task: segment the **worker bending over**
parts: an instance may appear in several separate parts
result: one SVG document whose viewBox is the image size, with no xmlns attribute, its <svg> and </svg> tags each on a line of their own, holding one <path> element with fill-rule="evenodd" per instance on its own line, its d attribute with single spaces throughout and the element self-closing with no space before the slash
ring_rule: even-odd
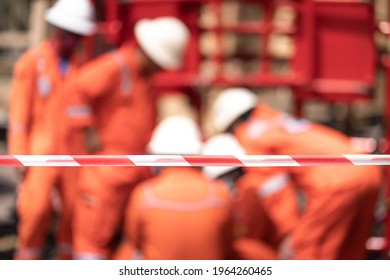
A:
<svg viewBox="0 0 390 280">
<path fill-rule="evenodd" d="M 374 166 L 354 166 L 340 165 L 338 166 L 315 166 L 278 168 L 274 167 L 254 168 L 248 168 L 248 172 L 259 172 L 267 176 L 272 176 L 281 171 L 286 172 L 293 180 L 294 184 L 304 195 L 306 202 L 305 208 L 299 219 L 298 223 L 284 243 L 284 257 L 298 259 L 365 259 L 365 243 L 369 235 L 373 220 L 373 214 L 381 179 L 381 168 Z M 317 155 L 352 154 L 357 153 L 352 147 L 350 138 L 340 132 L 304 119 L 297 119 L 287 114 L 272 109 L 262 104 L 258 105 L 256 95 L 252 92 L 243 88 L 233 88 L 224 90 L 220 93 L 211 108 L 213 124 L 218 131 L 233 133 L 248 154 L 263 155 Z M 281 184 L 270 184 L 260 191 L 269 198 L 282 192 L 288 192 L 289 185 Z M 266 210 L 270 213 L 278 213 L 279 209 L 276 204 L 269 204 Z"/>
<path fill-rule="evenodd" d="M 250 172 L 245 172 L 243 168 L 231 166 L 205 166 L 202 171 L 210 178 L 223 181 L 229 185 L 234 207 L 234 235 L 235 239 L 234 246 L 238 258 L 245 259 L 278 259 L 279 255 L 278 251 L 283 239 L 288 235 L 296 224 L 299 215 L 298 210 L 297 201 L 294 194 L 290 193 L 288 199 L 276 195 L 271 201 L 262 195 L 261 191 L 268 185 L 282 183 L 286 185 L 292 183 L 284 172 L 271 177 L 267 176 L 260 177 L 258 173 Z M 245 155 L 245 151 L 232 134 L 225 134 L 217 134 L 206 141 L 201 152 L 206 155 Z M 279 209 L 280 216 L 274 215 L 271 218 L 266 210 L 267 205 L 271 203 Z M 288 193 L 282 193 L 283 196 Z M 282 178 L 285 180 L 278 180 Z"/>
</svg>

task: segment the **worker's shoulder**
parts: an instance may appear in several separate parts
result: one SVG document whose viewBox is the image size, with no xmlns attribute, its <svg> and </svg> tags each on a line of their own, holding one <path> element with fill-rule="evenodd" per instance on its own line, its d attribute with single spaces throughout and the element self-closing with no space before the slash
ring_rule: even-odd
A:
<svg viewBox="0 0 390 280">
<path fill-rule="evenodd" d="M 313 129 L 312 122 L 307 119 L 301 118 L 297 118 L 289 114 L 279 111 L 271 109 L 266 108 L 263 112 L 253 115 L 255 116 L 239 128 L 238 132 L 239 136 L 244 137 L 250 139 L 257 139 L 264 136 L 265 133 L 271 131 L 276 131 L 283 132 L 289 134 L 298 134 L 302 133 L 307 132 Z"/>
<path fill-rule="evenodd" d="M 119 70 L 115 62 L 112 58 L 112 52 L 101 55 L 93 59 L 86 63 L 78 69 L 77 73 L 76 82 L 80 86 L 91 88 L 91 87 L 100 89 L 105 87 L 109 87 L 116 82 L 115 76 L 118 76 Z"/>
<path fill-rule="evenodd" d="M 266 120 L 267 119 L 271 119 L 279 117 L 279 116 L 284 114 L 285 113 L 281 111 L 273 108 L 266 104 L 262 103 L 255 108 L 252 114 L 253 117 L 258 119 L 262 119 Z"/>
<path fill-rule="evenodd" d="M 137 184 L 133 189 L 131 193 L 131 197 L 130 198 L 133 205 L 136 201 L 138 203 L 142 203 L 145 199 L 145 191 L 147 188 L 151 188 L 151 184 L 150 181 L 151 179 L 145 181 L 143 181 Z"/>
<path fill-rule="evenodd" d="M 86 63 L 81 68 L 82 72 L 91 72 L 89 71 L 95 72 L 93 71 L 99 72 L 116 71 L 118 71 L 117 63 L 115 62 L 114 55 L 115 51 L 111 51 L 102 54 L 93 59 Z"/>
<path fill-rule="evenodd" d="M 42 47 L 42 44 L 39 45 L 34 47 L 32 47 L 28 49 L 23 53 L 21 55 L 17 60 L 14 66 L 14 71 L 15 73 L 24 72 L 26 71 L 31 72 L 33 68 L 34 69 L 38 67 L 37 66 L 38 55 Z"/>
</svg>

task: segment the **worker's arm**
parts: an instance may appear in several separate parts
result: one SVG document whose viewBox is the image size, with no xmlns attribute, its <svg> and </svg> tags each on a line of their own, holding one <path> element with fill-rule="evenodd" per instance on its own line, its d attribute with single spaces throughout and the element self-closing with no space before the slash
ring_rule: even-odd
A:
<svg viewBox="0 0 390 280">
<path fill-rule="evenodd" d="M 126 212 L 125 228 L 125 232 L 126 236 L 130 241 L 134 245 L 135 251 L 140 252 L 142 248 L 142 229 L 143 231 L 142 222 L 142 218 L 143 212 L 140 207 L 144 198 L 143 197 L 143 193 L 141 185 L 135 187 L 134 191 L 132 193 Z"/>
<path fill-rule="evenodd" d="M 8 142 L 8 153 L 18 155 L 29 154 L 29 141 L 32 117 L 33 97 L 36 85 L 36 62 L 34 58 L 30 53 L 25 53 L 16 64 L 14 69 L 12 85 L 10 97 L 9 108 Z M 26 170 L 25 166 L 18 168 L 18 172 L 23 177 Z"/>
<path fill-rule="evenodd" d="M 118 67 L 112 58 L 112 55 L 105 55 L 90 62 L 80 69 L 75 77 L 65 84 L 67 93 L 66 102 L 67 103 L 66 112 L 72 126 L 82 128 L 90 126 L 93 126 L 93 116 L 95 104 L 100 103 L 104 104 L 105 98 L 109 98 L 110 94 L 112 94 L 118 84 Z"/>
<path fill-rule="evenodd" d="M 72 127 L 80 129 L 84 131 L 85 139 L 85 144 L 89 152 L 93 153 L 98 151 L 102 148 L 101 143 L 97 129 L 94 126 L 94 114 L 95 104 L 100 103 L 104 104 L 104 100 L 114 91 L 117 84 L 117 72 L 119 71 L 117 66 L 110 56 L 106 55 L 91 62 L 80 69 L 78 75 L 73 79 L 68 82 L 65 86 L 68 93 L 66 99 L 66 114 Z"/>
<path fill-rule="evenodd" d="M 30 126 L 32 118 L 32 110 L 34 89 L 36 85 L 35 78 L 36 80 L 36 67 L 34 67 L 34 60 L 32 56 L 26 53 L 17 63 L 14 69 L 12 85 L 10 97 L 9 110 L 8 150 L 10 154 L 29 154 L 28 142 L 30 131 Z"/>
</svg>

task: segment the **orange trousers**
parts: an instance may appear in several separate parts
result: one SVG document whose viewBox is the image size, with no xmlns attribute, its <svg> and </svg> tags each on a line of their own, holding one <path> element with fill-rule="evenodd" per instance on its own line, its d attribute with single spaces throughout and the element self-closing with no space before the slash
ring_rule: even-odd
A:
<svg viewBox="0 0 390 280">
<path fill-rule="evenodd" d="M 80 172 L 80 183 L 76 203 L 74 226 L 74 250 L 76 259 L 108 259 L 112 257 L 113 249 L 113 242 L 114 238 L 121 226 L 123 221 L 124 211 L 130 194 L 134 186 L 146 177 L 148 173 L 148 169 L 140 167 L 103 167 L 82 167 Z"/>
<path fill-rule="evenodd" d="M 60 200 L 60 209 L 57 233 L 57 255 L 59 259 L 70 259 L 72 256 L 72 232 L 71 228 L 74 204 L 76 191 L 75 188 L 78 172 L 77 168 L 66 167 L 62 168 L 46 167 L 29 167 L 25 177 L 18 189 L 17 209 L 19 218 L 18 229 L 18 239 L 15 259 L 38 259 L 42 258 L 42 254 L 50 224 L 53 210 L 52 202 L 54 186 L 57 189 Z"/>
</svg>

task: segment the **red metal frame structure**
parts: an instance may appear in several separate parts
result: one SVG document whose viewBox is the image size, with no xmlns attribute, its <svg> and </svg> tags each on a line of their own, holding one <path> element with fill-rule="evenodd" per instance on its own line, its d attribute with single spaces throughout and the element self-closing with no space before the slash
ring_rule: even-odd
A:
<svg viewBox="0 0 390 280">
<path fill-rule="evenodd" d="M 175 90 L 191 92 L 198 87 L 233 86 L 259 87 L 280 86 L 288 86 L 294 89 L 297 115 L 301 115 L 304 102 L 311 99 L 317 99 L 332 103 L 340 102 L 349 103 L 371 99 L 375 83 L 375 78 L 379 60 L 374 41 L 374 33 L 377 29 L 372 2 L 362 0 L 243 0 L 238 3 L 250 2 L 261 7 L 264 13 L 260 20 L 253 21 L 240 21 L 234 24 L 227 24 L 222 21 L 222 8 L 223 0 L 137 0 L 125 1 L 105 0 L 105 20 L 101 27 L 101 31 L 106 34 L 110 43 L 119 44 L 130 36 L 135 22 L 141 18 L 151 18 L 159 16 L 176 16 L 185 22 L 191 31 L 191 39 L 186 57 L 185 68 L 179 71 L 162 73 L 155 78 L 155 85 L 161 92 Z M 261 37 L 259 48 L 263 50 L 256 59 L 259 66 L 258 72 L 232 76 L 223 73 L 222 67 L 225 58 L 223 54 L 223 33 L 248 34 Z M 271 33 L 281 33 L 293 37 L 295 44 L 295 53 L 290 62 L 290 71 L 286 73 L 273 73 L 271 65 L 273 59 L 265 50 Z M 217 71 L 213 77 L 200 76 L 200 66 L 204 58 L 200 51 L 200 40 L 202 32 L 212 32 L 216 37 L 216 52 L 209 57 L 217 66 Z M 273 21 L 274 10 L 280 5 L 288 6 L 294 10 L 297 16 L 293 25 L 287 26 L 275 25 Z M 218 21 L 213 27 L 203 27 L 198 24 L 201 8 L 204 4 L 211 5 Z M 386 124 L 390 123 L 390 98 L 388 98 L 385 110 L 385 118 Z M 386 81 L 390 81 L 390 59 L 384 59 L 388 77 Z M 387 228 L 387 240 L 390 245 L 390 215 L 388 215 Z M 390 182 L 390 169 L 387 169 L 387 182 Z M 390 141 L 390 128 L 385 138 Z M 390 97 L 390 85 L 386 96 Z M 390 196 L 390 184 L 388 183 L 388 193 Z"/>
<path fill-rule="evenodd" d="M 222 0 L 142 0 L 122 1 L 120 7 L 116 1 L 108 0 L 106 4 L 106 20 L 101 26 L 100 31 L 106 33 L 110 42 L 119 44 L 126 38 L 132 35 L 132 27 L 139 18 L 152 18 L 158 16 L 170 15 L 175 16 L 183 20 L 191 30 L 191 41 L 188 50 L 186 67 L 181 71 L 164 74 L 155 80 L 159 87 L 195 87 L 201 83 L 205 86 L 205 81 L 200 79 L 198 74 L 202 56 L 199 52 L 199 41 L 201 32 L 214 32 L 220 40 L 223 32 L 227 32 L 247 34 L 256 34 L 264 37 L 262 45 L 266 44 L 270 32 L 280 32 L 292 35 L 297 29 L 272 25 L 272 11 L 279 2 L 303 10 L 304 14 L 300 18 L 300 24 L 304 29 L 297 32 L 297 52 L 305 52 L 306 58 L 311 48 L 303 45 L 311 43 L 305 38 L 301 38 L 313 33 L 309 31 L 313 25 L 310 21 L 310 11 L 307 4 L 313 1 L 309 0 L 287 1 L 245 1 L 256 3 L 264 7 L 265 15 L 261 21 L 245 22 L 235 25 L 225 26 L 219 21 L 219 25 L 206 29 L 197 25 L 201 6 L 207 3 L 213 4 L 219 19 L 220 19 Z M 237 77 L 228 77 L 220 73 L 212 79 L 207 81 L 209 86 L 220 85 L 240 85 L 254 87 L 263 86 L 290 85 L 299 85 L 303 83 L 307 70 L 310 66 L 307 58 L 293 66 L 300 69 L 291 75 L 276 75 L 270 72 L 270 56 L 264 55 L 259 59 L 263 69 L 259 73 Z M 222 63 L 221 44 L 217 44 L 217 52 L 212 59 L 218 62 L 220 69 Z"/>
<path fill-rule="evenodd" d="M 348 102 L 369 99 L 374 85 L 376 62 L 376 54 L 373 36 L 375 29 L 372 5 L 360 0 L 281 0 L 260 1 L 250 0 L 238 1 L 255 3 L 263 9 L 264 15 L 261 20 L 227 25 L 222 22 L 222 0 L 142 0 L 122 1 L 120 6 L 114 1 L 106 1 L 106 21 L 101 27 L 112 43 L 119 43 L 132 34 L 132 27 L 139 18 L 172 15 L 181 19 L 189 26 L 192 35 L 187 57 L 186 69 L 177 72 L 165 73 L 156 77 L 155 83 L 160 89 L 179 88 L 193 88 L 197 86 L 245 86 L 250 87 L 287 86 L 294 87 L 296 94 L 296 113 L 300 115 L 302 103 L 306 100 L 315 98 L 331 102 Z M 266 49 L 270 33 L 281 33 L 293 36 L 295 43 L 295 54 L 291 62 L 291 71 L 281 75 L 272 72 L 271 65 L 272 58 L 264 50 L 258 58 L 259 72 L 236 76 L 226 75 L 221 72 L 223 60 L 223 44 L 222 37 L 224 33 L 249 34 L 261 37 L 260 49 Z M 200 77 L 199 72 L 202 56 L 198 50 L 201 32 L 213 32 L 217 38 L 216 51 L 211 59 L 217 64 L 217 74 L 211 78 Z M 290 6 L 297 12 L 297 19 L 294 26 L 276 26 L 271 19 L 275 10 L 278 5 Z M 199 27 L 198 22 L 201 6 L 206 3 L 211 4 L 214 8 L 218 21 L 217 25 L 207 28 Z M 334 31 L 337 24 L 338 33 Z"/>
<path fill-rule="evenodd" d="M 387 148 L 385 152 L 386 154 L 390 154 L 390 93 L 390 53 L 385 53 L 381 60 L 383 64 L 385 69 L 386 79 L 386 89 L 385 110 L 384 115 L 385 133 L 385 137 L 387 144 Z M 385 237 L 387 241 L 387 247 L 388 257 L 390 260 L 390 168 L 388 165 L 385 169 L 385 178 L 387 187 L 385 196 L 386 200 L 387 213 L 385 225 Z M 388 17 L 386 22 L 380 22 L 379 27 L 383 34 L 387 35 L 389 41 L 390 37 L 390 5 L 388 5 Z"/>
</svg>

